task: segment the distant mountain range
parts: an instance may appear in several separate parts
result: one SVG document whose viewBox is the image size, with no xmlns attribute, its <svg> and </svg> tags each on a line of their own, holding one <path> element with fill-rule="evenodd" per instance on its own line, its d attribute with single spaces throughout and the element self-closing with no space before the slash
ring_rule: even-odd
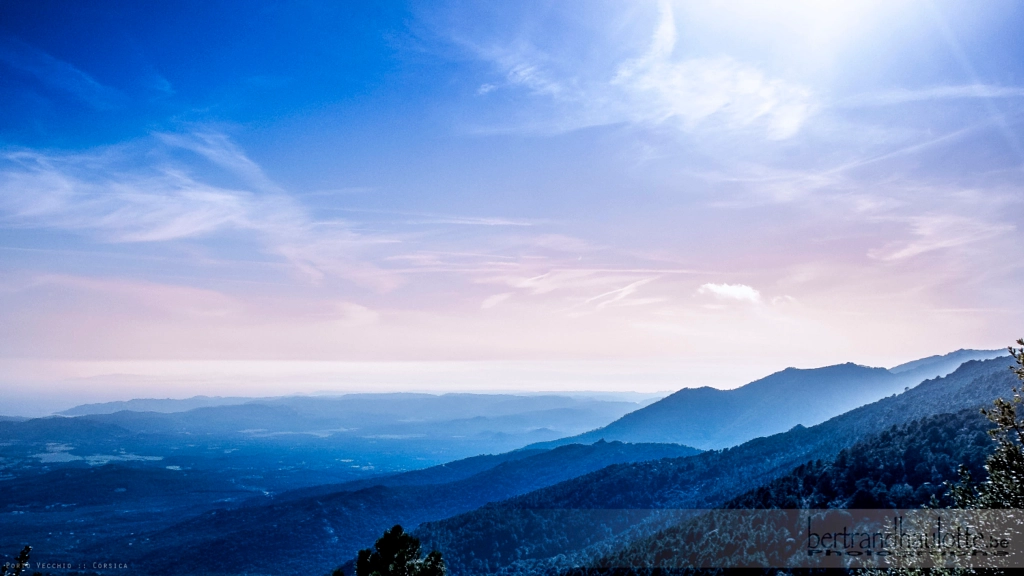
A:
<svg viewBox="0 0 1024 576">
<path fill-rule="evenodd" d="M 419 418 L 424 417 L 417 406 L 422 406 L 424 400 L 468 410 L 464 415 L 475 415 L 480 408 L 493 409 L 496 400 L 506 410 L 511 407 L 513 411 L 522 411 L 523 406 L 529 406 L 530 400 L 518 408 L 507 400 L 513 398 L 540 399 L 550 406 L 552 398 L 575 400 L 585 404 L 591 402 L 625 403 L 639 407 L 647 405 L 667 395 L 662 393 L 583 391 L 560 393 L 487 394 L 454 393 L 450 394 L 378 393 L 320 394 L 296 396 L 247 397 L 196 396 L 183 399 L 151 398 L 84 404 L 56 413 L 63 416 L 103 415 L 124 411 L 170 413 L 186 412 L 194 409 L 245 404 L 284 405 L 305 405 L 322 402 L 351 414 L 380 413 L 383 402 L 386 415 L 404 413 L 404 417 Z M 0 419 L 28 419 L 0 415 Z M 459 399 L 470 399 L 470 403 L 458 404 Z M 472 399 L 483 400 L 474 405 Z"/>
<path fill-rule="evenodd" d="M 781 432 L 798 425 L 811 426 L 857 407 L 915 386 L 926 379 L 947 375 L 966 361 L 988 359 L 1006 355 L 1006 350 L 959 350 L 949 354 L 925 358 L 889 369 L 865 367 L 851 363 L 812 369 L 789 368 L 732 390 L 723 390 L 707 387 L 683 389 L 657 402 L 628 414 L 606 426 L 579 435 L 534 445 L 538 447 L 549 447 L 571 443 L 590 443 L 600 439 L 633 442 L 679 443 L 703 449 L 718 449 L 736 445 L 748 440 Z"/>
<path fill-rule="evenodd" d="M 146 449 L 147 441 L 158 452 L 168 445 L 185 440 L 225 444 L 224 448 L 252 445 L 329 448 L 332 452 L 346 451 L 349 457 L 380 472 L 417 468 L 480 454 L 507 452 L 529 444 L 576 434 L 605 424 L 645 404 L 614 399 L 563 395 L 458 394 L 394 394 L 354 394 L 338 396 L 302 396 L 257 399 L 197 397 L 185 400 L 143 400 L 80 406 L 66 412 L 79 415 L 26 420 L 0 419 L 0 440 L 23 441 L 30 437 L 36 442 L 66 443 L 72 447 L 68 454 L 86 457 L 78 445 L 97 434 L 130 435 L 139 449 Z M 126 410 L 124 406 L 155 411 Z"/>
</svg>

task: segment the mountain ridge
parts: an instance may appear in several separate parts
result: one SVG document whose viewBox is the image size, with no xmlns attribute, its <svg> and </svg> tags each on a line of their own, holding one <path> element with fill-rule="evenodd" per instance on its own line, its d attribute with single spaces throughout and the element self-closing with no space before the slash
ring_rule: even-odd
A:
<svg viewBox="0 0 1024 576">
<path fill-rule="evenodd" d="M 1006 351 L 959 350 L 948 354 L 928 357 L 895 367 L 900 370 L 895 373 L 890 369 L 864 366 L 850 362 L 811 369 L 787 368 L 734 389 L 722 390 L 709 387 L 684 388 L 656 402 L 632 412 L 605 426 L 574 436 L 530 445 L 542 448 L 578 442 L 585 443 L 600 439 L 630 442 L 674 442 L 704 449 L 722 449 L 751 439 L 785 431 L 796 425 L 811 426 L 848 411 L 918 384 L 928 378 L 946 375 L 964 362 L 983 357 L 1004 355 Z M 792 397 L 803 398 L 801 405 L 790 402 Z M 843 392 L 838 397 L 833 392 Z"/>
</svg>

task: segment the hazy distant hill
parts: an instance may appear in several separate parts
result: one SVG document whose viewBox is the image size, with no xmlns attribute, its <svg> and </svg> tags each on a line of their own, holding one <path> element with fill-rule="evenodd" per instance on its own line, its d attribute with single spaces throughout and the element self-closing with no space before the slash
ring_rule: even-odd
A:
<svg viewBox="0 0 1024 576">
<path fill-rule="evenodd" d="M 897 374 L 912 372 L 923 379 L 933 378 L 951 373 L 963 363 L 972 360 L 985 360 L 1007 355 L 1007 349 L 987 350 L 962 349 L 943 355 L 936 355 L 909 362 L 890 368 L 890 372 Z"/>
<path fill-rule="evenodd" d="M 70 440 L 85 444 L 119 442 L 131 435 L 130 431 L 115 424 L 76 418 L 50 417 L 30 419 L 0 419 L 0 442 L 4 442 L 5 452 L 10 452 L 12 446 L 35 444 L 43 446 L 47 443 L 58 443 Z"/>
<path fill-rule="evenodd" d="M 1018 381 L 1008 369 L 1009 357 L 983 361 L 969 361 L 946 377 L 929 380 L 902 394 L 888 397 L 809 428 L 800 426 L 787 432 L 752 440 L 728 450 L 706 452 L 692 457 L 611 466 L 595 472 L 442 521 L 425 524 L 415 531 L 427 548 L 435 547 L 443 552 L 452 574 L 535 574 L 570 567 L 580 559 L 605 555 L 630 526 L 598 523 L 590 510 L 715 508 L 748 491 L 776 479 L 811 459 L 833 459 L 840 451 L 873 434 L 926 416 L 956 412 L 989 404 L 995 397 L 1007 397 Z M 585 511 L 573 516 L 571 510 Z"/>
<path fill-rule="evenodd" d="M 241 435 L 251 437 L 298 435 L 391 439 L 432 437 L 461 438 L 469 445 L 484 435 L 538 435 L 553 437 L 575 433 L 613 420 L 639 407 L 638 403 L 553 395 L 521 396 L 502 394 L 448 394 L 440 395 L 397 393 L 393 394 L 357 394 L 332 397 L 293 397 L 271 398 L 175 411 L 170 409 L 183 404 L 164 405 L 161 412 L 122 411 L 93 413 L 81 417 L 94 421 L 113 424 L 141 433 Z M 499 451 L 521 447 L 530 440 L 509 447 L 498 439 Z M 492 447 L 475 453 L 496 451 Z"/>
<path fill-rule="evenodd" d="M 154 412 L 168 413 L 181 412 L 198 408 L 227 405 L 241 404 L 254 401 L 256 399 L 241 397 L 218 397 L 196 396 L 185 399 L 137 399 L 80 405 L 58 413 L 65 416 L 77 416 L 93 414 L 110 414 L 121 411 Z"/>
<path fill-rule="evenodd" d="M 968 360 L 1006 355 L 1005 351 L 960 350 L 949 354 L 922 359 L 890 369 L 866 367 L 850 363 L 814 369 L 789 368 L 733 390 L 721 390 L 708 387 L 683 389 L 653 404 L 626 415 L 604 427 L 576 436 L 537 445 L 543 447 L 575 442 L 591 442 L 601 439 L 631 442 L 676 442 L 704 449 L 724 448 L 754 438 L 782 432 L 798 424 L 806 426 L 814 425 L 852 409 L 916 385 L 926 379 L 946 375 Z"/>
<path fill-rule="evenodd" d="M 329 461 L 350 460 L 349 468 L 361 467 L 376 476 L 383 472 L 414 469 L 476 455 L 507 452 L 534 443 L 572 435 L 601 426 L 641 407 L 641 403 L 585 396 L 485 394 L 448 394 L 440 395 L 399 393 L 267 398 L 257 400 L 233 398 L 195 398 L 187 400 L 143 400 L 79 407 L 70 412 L 89 412 L 72 418 L 63 416 L 26 420 L 0 420 L 0 435 L 14 443 L 11 448 L 0 449 L 0 457 L 20 454 L 23 459 L 43 451 L 46 442 L 69 444 L 68 457 L 96 455 L 88 446 L 102 440 L 107 431 L 117 431 L 109 437 L 128 436 L 133 449 L 145 454 L 166 456 L 171 445 L 203 443 L 221 450 L 261 446 L 275 449 L 286 447 L 309 453 L 296 461 L 319 462 L 329 455 Z M 120 406 L 155 407 L 161 411 L 109 410 Z M 178 411 L 194 403 L 230 402 Z"/>
</svg>

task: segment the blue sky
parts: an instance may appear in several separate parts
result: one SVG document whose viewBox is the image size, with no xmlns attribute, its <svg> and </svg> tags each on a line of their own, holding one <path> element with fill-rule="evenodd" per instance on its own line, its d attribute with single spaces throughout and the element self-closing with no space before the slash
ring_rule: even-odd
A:
<svg viewBox="0 0 1024 576">
<path fill-rule="evenodd" d="M 609 361 L 623 377 L 597 386 L 652 390 L 698 385 L 734 386 L 783 367 L 846 362 L 887 365 L 962 347 L 1001 348 L 1020 334 L 1021 241 L 1024 7 L 1015 2 L 870 1 L 848 2 L 726 0 L 711 2 L 407 3 L 259 2 L 4 2 L 0 6 L 0 380 L 8 392 L 108 389 L 123 395 L 184 395 L 197 389 L 160 380 L 169 363 L 228 376 L 273 361 L 281 392 L 328 388 L 443 389 L 443 380 L 417 379 L 387 363 L 440 363 L 464 389 L 586 387 Z M 297 386 L 287 367 L 319 362 L 317 384 Z M 120 389 L 109 383 L 113 373 L 128 378 Z"/>
</svg>

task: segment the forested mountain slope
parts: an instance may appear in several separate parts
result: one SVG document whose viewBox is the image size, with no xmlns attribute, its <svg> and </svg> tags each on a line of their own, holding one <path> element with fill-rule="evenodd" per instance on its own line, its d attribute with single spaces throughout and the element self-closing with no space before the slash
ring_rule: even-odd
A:
<svg viewBox="0 0 1024 576">
<path fill-rule="evenodd" d="M 716 508 L 752 489 L 771 482 L 809 460 L 832 460 L 840 451 L 875 433 L 930 415 L 952 413 L 989 404 L 997 397 L 1006 396 L 1016 380 L 1008 369 L 1009 357 L 966 363 L 947 377 L 930 380 L 908 391 L 862 407 L 810 428 L 801 427 L 766 438 L 758 438 L 731 449 L 707 452 L 693 457 L 617 465 L 439 522 L 427 523 L 416 532 L 427 548 L 436 547 L 444 553 L 453 574 L 506 573 L 530 573 L 555 566 L 566 567 L 573 564 L 573 555 L 588 547 L 598 551 L 626 535 L 609 526 L 594 525 L 593 514 L 567 515 L 558 523 L 551 523 L 549 510 L 579 510 Z M 574 534 L 576 548 L 564 542 L 555 547 L 540 545 L 562 534 Z"/>
<path fill-rule="evenodd" d="M 152 573 L 250 572 L 288 574 L 298 571 L 323 572 L 353 557 L 358 550 L 371 544 L 386 529 L 396 524 L 411 526 L 474 509 L 482 505 L 588 473 L 612 464 L 697 454 L 695 449 L 677 445 L 637 445 L 601 442 L 593 445 L 572 445 L 507 460 L 474 475 L 445 484 L 383 486 L 304 497 L 289 497 L 273 504 L 214 511 L 161 532 L 131 539 L 132 550 L 139 550 L 138 566 Z M 110 549 L 128 550 L 128 542 L 117 542 Z"/>
<path fill-rule="evenodd" d="M 906 509 L 919 508 L 934 501 L 941 505 L 951 505 L 946 483 L 959 481 L 958 466 L 965 465 L 974 478 L 985 478 L 984 463 L 996 444 L 986 432 L 993 425 L 976 410 L 968 409 L 955 414 L 935 415 L 891 428 L 843 450 L 831 461 L 814 460 L 804 463 L 779 478 L 729 501 L 722 507 L 730 509 L 790 509 L 829 508 Z M 699 555 L 710 555 L 707 547 L 691 545 L 695 535 L 707 533 L 712 517 L 701 516 L 632 543 L 623 549 L 594 563 L 597 568 L 629 568 L 639 572 L 656 567 L 673 569 L 701 563 Z M 764 552 L 763 548 L 746 551 L 738 550 L 735 554 Z"/>
</svg>

